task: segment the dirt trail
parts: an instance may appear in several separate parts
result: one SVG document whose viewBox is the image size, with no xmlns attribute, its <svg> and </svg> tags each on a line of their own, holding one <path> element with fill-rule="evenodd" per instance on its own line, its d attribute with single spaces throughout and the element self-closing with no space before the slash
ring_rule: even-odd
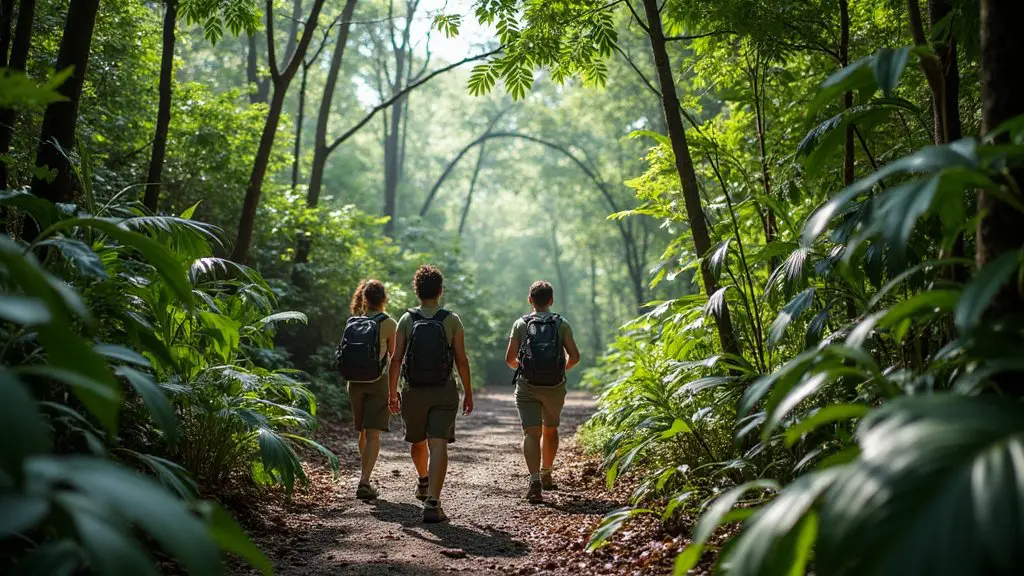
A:
<svg viewBox="0 0 1024 576">
<path fill-rule="evenodd" d="M 316 489 L 314 502 L 269 519 L 284 530 L 271 529 L 265 537 L 255 534 L 257 540 L 274 560 L 280 575 L 336 574 L 404 574 L 429 575 L 462 572 L 478 574 L 534 573 L 548 564 L 556 568 L 549 541 L 535 547 L 539 525 L 558 524 L 576 514 L 601 514 L 615 505 L 611 502 L 594 500 L 572 490 L 546 492 L 546 504 L 532 507 L 520 498 L 527 478 L 521 452 L 521 429 L 510 388 L 478 392 L 475 413 L 457 420 L 457 442 L 450 447 L 450 466 L 441 502 L 451 522 L 435 525 L 421 524 L 421 505 L 413 496 L 416 476 L 408 455 L 408 446 L 403 440 L 404 427 L 399 417 L 392 419 L 392 432 L 386 434 L 374 478 L 382 497 L 374 503 L 361 503 L 354 498 L 358 463 L 352 440 L 336 439 L 327 446 L 342 455 L 344 474 L 337 483 Z M 594 400 L 588 395 L 572 391 L 567 399 L 561 431 L 566 440 L 594 409 Z M 449 557 L 463 553 L 465 558 Z"/>
</svg>

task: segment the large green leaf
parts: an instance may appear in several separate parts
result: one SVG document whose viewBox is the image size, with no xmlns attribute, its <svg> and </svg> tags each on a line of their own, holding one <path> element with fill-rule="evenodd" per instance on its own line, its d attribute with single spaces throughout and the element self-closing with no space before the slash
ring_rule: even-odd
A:
<svg viewBox="0 0 1024 576">
<path fill-rule="evenodd" d="M 23 190 L 0 190 L 0 206 L 7 206 L 21 209 L 36 221 L 41 231 L 51 225 L 58 217 L 57 210 L 52 202 Z"/>
<path fill-rule="evenodd" d="M 1016 574 L 1024 563 L 1024 501 L 1024 409 L 1015 401 L 999 397 L 964 397 L 943 395 L 927 397 L 907 397 L 894 400 L 864 418 L 859 430 L 861 457 L 838 477 L 821 507 L 821 529 L 816 558 L 816 572 L 822 576 L 873 574 L 898 574 L 908 576 L 956 576 Z"/>
<path fill-rule="evenodd" d="M 77 227 L 90 227 L 98 230 L 124 246 L 132 248 L 139 252 L 164 280 L 172 292 L 185 307 L 192 307 L 192 293 L 185 269 L 168 249 L 154 240 L 142 234 L 121 227 L 118 222 L 94 217 L 64 219 L 49 228 L 50 233 L 63 229 L 71 229 Z"/>
<path fill-rule="evenodd" d="M 1021 255 L 1020 251 L 1012 251 L 1001 255 L 978 271 L 964 290 L 955 311 L 955 322 L 958 329 L 963 332 L 970 332 L 975 328 L 996 295 L 1020 267 Z"/>
<path fill-rule="evenodd" d="M 810 307 L 814 300 L 815 289 L 811 287 L 799 293 L 781 310 L 779 314 L 769 327 L 769 335 L 767 340 L 769 347 L 774 347 L 782 340 L 786 330 L 793 320 L 799 316 Z"/>
<path fill-rule="evenodd" d="M 65 258 L 78 272 L 84 276 L 99 279 L 107 278 L 106 269 L 99 255 L 83 242 L 72 238 L 58 237 L 52 237 L 39 242 L 36 246 L 53 246 L 59 249 Z"/>
<path fill-rule="evenodd" d="M 0 318 L 16 324 L 29 325 L 43 324 L 49 321 L 52 316 L 44 301 L 38 298 L 4 294 L 0 298 Z"/>
<path fill-rule="evenodd" d="M 49 431 L 43 422 L 33 399 L 21 381 L 6 368 L 0 366 L 0 437 L 7 439 L 0 449 L 0 469 L 14 477 L 20 477 L 24 460 L 30 456 L 48 451 L 50 447 Z"/>
<path fill-rule="evenodd" d="M 126 366 L 121 366 L 115 369 L 115 374 L 126 379 L 143 400 L 157 428 L 164 432 L 170 444 L 176 442 L 178 434 L 178 423 L 174 408 L 164 393 L 154 381 L 151 376 Z"/>
<path fill-rule="evenodd" d="M 73 352 L 61 347 L 64 352 L 51 352 L 52 363 L 48 365 L 21 366 L 17 368 L 19 373 L 49 379 L 69 386 L 75 395 L 110 434 L 116 434 L 123 395 L 121 388 L 100 360 L 97 367 L 99 377 L 85 370 L 99 358 L 79 339 L 73 337 L 60 339 L 56 344 L 52 333 L 58 331 L 51 329 L 46 339 L 48 350 L 63 345 L 81 352 L 81 364 L 73 368 L 67 366 L 75 364 L 71 359 L 77 355 Z"/>
<path fill-rule="evenodd" d="M 210 502 L 200 502 L 199 509 L 206 521 L 209 532 L 221 549 L 236 554 L 244 559 L 251 565 L 259 570 L 265 576 L 270 576 L 274 572 L 271 563 L 258 547 L 253 543 L 235 519 L 220 507 Z"/>
<path fill-rule="evenodd" d="M 635 508 L 627 507 L 616 510 L 605 515 L 597 528 L 595 529 L 587 543 L 586 548 L 588 552 L 594 551 L 607 543 L 610 537 L 616 533 L 631 518 L 638 515 L 649 514 L 653 514 L 652 510 L 641 508 Z"/>
</svg>

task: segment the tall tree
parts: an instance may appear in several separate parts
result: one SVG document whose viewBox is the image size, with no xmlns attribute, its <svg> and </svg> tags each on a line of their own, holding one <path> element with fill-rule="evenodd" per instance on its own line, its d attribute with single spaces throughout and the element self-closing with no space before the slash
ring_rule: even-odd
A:
<svg viewBox="0 0 1024 576">
<path fill-rule="evenodd" d="M 696 254 L 701 267 L 701 274 L 705 290 L 710 297 L 719 290 L 718 283 L 705 256 L 711 248 L 711 241 L 706 218 L 701 202 L 693 161 L 690 153 L 683 123 L 670 60 L 668 55 L 659 6 L 657 0 L 642 0 L 647 22 L 646 31 L 650 39 L 655 66 L 658 75 L 669 138 L 675 158 L 676 169 L 679 174 L 688 222 L 690 226 Z M 721 310 L 715 317 L 722 351 L 739 355 L 740 347 L 734 332 L 728 305 L 723 298 Z"/>
<path fill-rule="evenodd" d="M 1019 29 L 1019 24 L 1024 18 L 1024 3 L 1007 0 L 981 0 L 980 9 L 981 31 L 981 76 L 982 132 L 988 135 L 1006 121 L 1024 114 L 1024 75 L 1020 75 L 1020 63 L 1024 57 L 1024 36 Z M 978 195 L 978 209 L 982 216 L 977 225 L 977 266 L 981 268 L 1007 252 L 1018 251 L 1024 246 L 1024 219 L 1014 206 L 994 194 L 983 191 Z M 1010 287 L 1002 292 L 996 302 L 997 307 L 1003 311 L 1024 312 L 1024 301 L 1012 282 Z M 1018 186 L 1004 186 L 1003 192 L 1019 205 L 1024 199 Z M 1024 170 L 1018 168 L 1009 175 L 1017 182 L 1024 182 Z"/>
<path fill-rule="evenodd" d="M 179 14 L 179 0 L 165 0 L 161 50 L 161 63 L 158 90 L 159 99 L 157 117 L 145 190 L 144 205 L 152 211 L 157 211 L 172 108 L 174 55 L 176 39 L 176 27 Z M 191 1 L 184 3 L 184 14 L 190 23 L 202 23 L 205 37 L 215 44 L 223 36 L 224 24 L 235 35 L 245 30 L 252 33 L 258 25 L 259 9 L 256 0 L 231 0 L 227 3 Z"/>
<path fill-rule="evenodd" d="M 314 0 L 313 6 L 303 28 L 302 35 L 295 48 L 283 67 L 279 67 L 274 44 L 274 29 L 273 0 L 266 0 L 266 34 L 268 58 L 273 92 L 264 126 L 250 176 L 239 222 L 237 235 L 232 254 L 232 260 L 243 263 L 247 260 L 250 247 L 263 185 L 287 90 L 309 48 L 324 0 Z"/>
<path fill-rule="evenodd" d="M 14 4 L 13 0 L 5 0 L 0 8 L 4 12 L 0 17 L 0 66 L 12 71 L 25 72 L 30 47 L 35 7 L 35 0 L 21 0 L 18 6 L 17 17 L 12 37 L 11 30 Z M 14 109 L 0 108 L 0 157 L 6 156 L 10 150 L 10 146 L 17 117 Z M 7 163 L 0 159 L 0 191 L 10 187 L 9 175 Z"/>
<path fill-rule="evenodd" d="M 36 157 L 36 166 L 41 169 L 33 179 L 31 188 L 35 194 L 53 202 L 72 203 L 75 198 L 75 186 L 69 154 L 74 148 L 79 106 L 86 73 L 95 22 L 99 6 L 99 0 L 72 0 L 68 12 L 56 62 L 57 70 L 73 69 L 71 75 L 57 90 L 66 100 L 50 104 L 45 110 Z M 41 175 L 44 170 L 52 170 L 52 178 Z"/>
</svg>

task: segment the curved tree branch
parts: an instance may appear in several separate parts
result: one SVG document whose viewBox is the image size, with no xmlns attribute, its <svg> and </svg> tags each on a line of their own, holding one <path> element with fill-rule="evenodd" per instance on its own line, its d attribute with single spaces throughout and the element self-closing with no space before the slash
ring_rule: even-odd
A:
<svg viewBox="0 0 1024 576">
<path fill-rule="evenodd" d="M 374 116 L 392 105 L 408 93 L 431 80 L 435 77 L 467 63 L 487 58 L 502 52 L 503 46 L 489 52 L 469 57 L 434 71 L 421 79 L 407 86 L 402 90 L 396 93 L 392 97 L 373 108 L 363 119 L 339 137 L 327 147 L 329 153 L 357 132 L 371 120 Z"/>
</svg>

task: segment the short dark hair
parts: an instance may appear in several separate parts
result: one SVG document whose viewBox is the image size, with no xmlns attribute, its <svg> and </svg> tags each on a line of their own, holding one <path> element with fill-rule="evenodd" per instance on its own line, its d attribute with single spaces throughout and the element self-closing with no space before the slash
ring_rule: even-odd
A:
<svg viewBox="0 0 1024 576">
<path fill-rule="evenodd" d="M 530 288 L 529 293 L 529 298 L 532 303 L 537 306 L 547 306 L 551 304 L 553 300 L 553 295 L 554 291 L 552 285 L 546 281 L 541 280 L 533 283 Z"/>
<path fill-rule="evenodd" d="M 430 300 L 440 297 L 443 287 L 443 276 L 441 272 L 437 267 L 430 265 L 421 265 L 415 274 L 413 281 L 413 287 L 416 294 L 421 300 Z"/>
</svg>

